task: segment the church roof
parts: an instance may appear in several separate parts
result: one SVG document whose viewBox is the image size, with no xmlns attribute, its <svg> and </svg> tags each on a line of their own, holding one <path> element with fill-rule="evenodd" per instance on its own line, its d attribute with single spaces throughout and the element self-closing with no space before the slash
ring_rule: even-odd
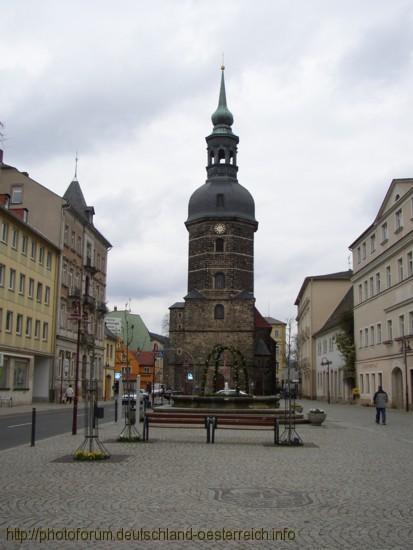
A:
<svg viewBox="0 0 413 550">
<path fill-rule="evenodd" d="M 257 309 L 258 308 L 254 308 L 254 313 L 255 327 L 258 328 L 264 328 L 271 329 L 271 326 L 266 320 L 260 313 Z"/>
<path fill-rule="evenodd" d="M 274 325 L 274 324 L 281 325 L 286 325 L 286 323 L 284 322 L 269 316 L 268 316 L 264 318 L 269 324 Z"/>
<path fill-rule="evenodd" d="M 269 356 L 272 354 L 271 353 L 267 345 L 264 341 L 264 340 L 260 338 L 256 343 L 255 350 L 255 355 L 258 356 Z"/>
</svg>

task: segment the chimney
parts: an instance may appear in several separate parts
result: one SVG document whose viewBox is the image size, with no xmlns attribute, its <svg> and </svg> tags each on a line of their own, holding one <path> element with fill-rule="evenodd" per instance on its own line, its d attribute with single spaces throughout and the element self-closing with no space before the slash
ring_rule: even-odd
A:
<svg viewBox="0 0 413 550">
<path fill-rule="evenodd" d="M 0 194 L 0 206 L 2 206 L 7 209 L 9 208 L 10 196 L 9 194 Z"/>
</svg>

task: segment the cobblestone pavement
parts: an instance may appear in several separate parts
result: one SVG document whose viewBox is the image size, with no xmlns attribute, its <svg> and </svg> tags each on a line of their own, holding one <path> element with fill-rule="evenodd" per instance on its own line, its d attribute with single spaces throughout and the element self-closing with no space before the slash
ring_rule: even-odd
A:
<svg viewBox="0 0 413 550">
<path fill-rule="evenodd" d="M 197 549 L 342 549 L 407 550 L 412 548 L 413 534 L 413 414 L 389 410 L 387 426 L 375 425 L 374 409 L 347 405 L 331 405 L 303 402 L 306 409 L 318 405 L 327 410 L 328 419 L 322 427 L 299 426 L 298 430 L 307 445 L 302 448 L 271 447 L 272 432 L 218 430 L 216 445 L 206 445 L 204 431 L 193 429 L 152 429 L 150 443 L 123 444 L 114 442 L 122 427 L 111 422 L 102 426 L 101 435 L 111 453 L 128 455 L 124 461 L 93 463 L 58 463 L 52 461 L 74 451 L 82 440 L 82 436 L 61 435 L 37 442 L 34 448 L 22 446 L 0 452 L 0 548 L 48 548 L 77 549 L 90 548 Z M 215 540 L 159 541 L 115 541 L 115 537 L 139 535 L 141 528 L 155 531 L 168 529 L 172 537 L 178 529 L 185 531 L 188 537 L 200 531 L 199 537 L 211 537 Z M 222 540 L 223 528 L 228 539 L 231 530 L 243 530 L 259 538 L 265 529 L 270 535 L 278 528 L 278 540 Z M 104 531 L 112 530 L 113 541 L 60 541 L 60 537 L 88 536 L 107 537 Z M 19 535 L 16 529 L 37 540 L 21 542 L 9 540 Z M 46 535 L 48 528 L 50 541 L 39 543 L 39 537 Z"/>
</svg>

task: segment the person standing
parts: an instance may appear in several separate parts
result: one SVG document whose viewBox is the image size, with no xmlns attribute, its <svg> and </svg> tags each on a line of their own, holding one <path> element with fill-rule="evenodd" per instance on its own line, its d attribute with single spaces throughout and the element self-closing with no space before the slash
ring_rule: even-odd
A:
<svg viewBox="0 0 413 550">
<path fill-rule="evenodd" d="M 379 424 L 380 422 L 380 415 L 382 419 L 382 424 L 385 425 L 386 423 L 386 409 L 388 401 L 388 397 L 387 393 L 383 389 L 380 384 L 376 393 L 374 394 L 373 401 L 376 408 L 376 423 Z"/>
<path fill-rule="evenodd" d="M 73 389 L 71 385 L 69 385 L 69 386 L 66 390 L 65 394 L 66 398 L 66 402 L 70 404 L 72 403 L 72 398 L 73 400 L 74 393 Z"/>
</svg>

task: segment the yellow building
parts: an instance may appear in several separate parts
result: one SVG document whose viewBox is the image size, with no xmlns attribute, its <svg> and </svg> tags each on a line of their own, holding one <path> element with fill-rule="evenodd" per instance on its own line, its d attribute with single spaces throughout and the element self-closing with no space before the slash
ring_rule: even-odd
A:
<svg viewBox="0 0 413 550">
<path fill-rule="evenodd" d="M 116 348 L 118 337 L 105 326 L 104 351 L 104 369 L 105 373 L 104 378 L 104 389 L 103 396 L 104 400 L 111 400 L 114 396 L 115 371 L 116 359 Z"/>
<path fill-rule="evenodd" d="M 276 319 L 272 317 L 265 317 L 265 319 L 271 326 L 271 332 L 270 336 L 276 343 L 277 380 L 279 385 L 282 386 L 287 379 L 286 364 L 286 323 L 282 321 Z"/>
<path fill-rule="evenodd" d="M 50 379 L 53 365 L 56 329 L 56 303 L 59 248 L 28 224 L 28 211 L 23 208 L 9 208 L 10 196 L 3 194 L 0 198 L 0 397 L 2 401 L 10 401 L 14 404 L 30 404 L 34 400 L 49 400 L 49 389 L 53 387 L 54 381 Z"/>
</svg>

